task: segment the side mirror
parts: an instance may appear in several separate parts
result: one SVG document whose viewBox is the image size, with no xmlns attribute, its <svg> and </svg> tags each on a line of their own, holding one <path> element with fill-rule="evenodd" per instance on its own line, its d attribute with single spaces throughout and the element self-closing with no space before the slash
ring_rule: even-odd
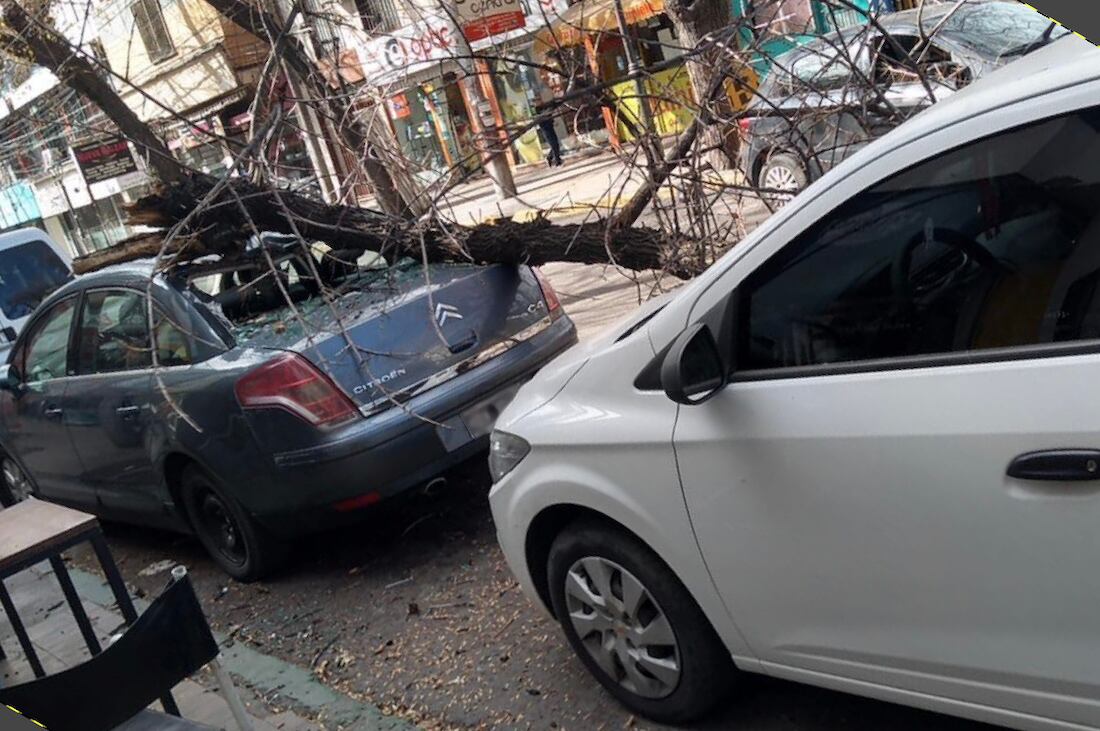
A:
<svg viewBox="0 0 1100 731">
<path fill-rule="evenodd" d="M 13 392 L 17 390 L 19 383 L 15 373 L 9 364 L 2 364 L 0 367 L 0 391 L 6 391 Z"/>
<path fill-rule="evenodd" d="M 700 404 L 713 396 L 727 384 L 728 372 L 714 337 L 709 327 L 703 323 L 698 323 L 684 330 L 673 343 L 662 362 L 660 374 L 662 386 L 667 396 L 675 402 L 686 405 Z"/>
</svg>

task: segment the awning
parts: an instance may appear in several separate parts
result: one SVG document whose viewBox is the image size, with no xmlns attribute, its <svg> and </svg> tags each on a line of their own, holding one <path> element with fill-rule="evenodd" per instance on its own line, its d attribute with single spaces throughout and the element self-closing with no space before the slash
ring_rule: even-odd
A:
<svg viewBox="0 0 1100 731">
<path fill-rule="evenodd" d="M 581 45 L 585 35 L 618 30 L 614 0 L 580 0 L 552 21 L 550 25 L 539 32 L 536 37 L 535 46 L 536 52 L 543 56 L 550 49 L 560 46 Z M 664 0 L 621 0 L 626 22 L 631 25 L 640 23 L 664 11 Z"/>
</svg>

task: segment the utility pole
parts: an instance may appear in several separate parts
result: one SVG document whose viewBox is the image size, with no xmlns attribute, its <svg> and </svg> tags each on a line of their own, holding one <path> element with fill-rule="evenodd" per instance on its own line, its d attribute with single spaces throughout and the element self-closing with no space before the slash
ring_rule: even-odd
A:
<svg viewBox="0 0 1100 731">
<path fill-rule="evenodd" d="M 464 83 L 468 100 L 474 108 L 475 121 L 480 132 L 483 163 L 492 183 L 498 199 L 502 201 L 516 196 L 517 192 L 510 165 L 507 159 L 507 152 L 501 144 L 501 136 L 491 112 L 484 114 L 483 110 L 489 109 L 490 103 L 481 86 L 479 76 L 481 70 L 477 68 L 473 51 L 461 27 L 456 27 L 459 40 L 459 51 L 462 57 L 460 65 L 465 73 Z M 486 63 L 488 78 L 491 84 L 491 69 Z"/>
<path fill-rule="evenodd" d="M 644 137 L 640 142 L 650 159 L 651 163 L 661 161 L 663 156 L 656 140 L 656 133 L 643 73 L 644 67 L 639 56 L 638 47 L 628 25 L 621 0 L 614 0 L 614 7 L 618 28 L 623 41 L 628 73 L 633 79 L 638 100 Z"/>
</svg>

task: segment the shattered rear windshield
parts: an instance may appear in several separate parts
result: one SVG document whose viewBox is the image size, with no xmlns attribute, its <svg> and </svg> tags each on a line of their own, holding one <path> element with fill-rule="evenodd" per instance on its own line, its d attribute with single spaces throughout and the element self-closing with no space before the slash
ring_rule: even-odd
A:
<svg viewBox="0 0 1100 731">
<path fill-rule="evenodd" d="M 396 296 L 426 283 L 423 264 L 407 257 L 388 267 L 380 257 L 369 252 L 353 264 L 345 260 L 334 270 L 332 261 L 307 261 L 298 255 L 276 260 L 277 277 L 264 257 L 214 272 L 196 274 L 188 277 L 189 287 L 202 297 L 218 305 L 238 343 L 262 346 L 286 345 L 337 327 L 337 319 L 345 323 L 376 310 L 383 310 Z M 328 300 L 320 294 L 323 288 L 328 294 Z"/>
</svg>

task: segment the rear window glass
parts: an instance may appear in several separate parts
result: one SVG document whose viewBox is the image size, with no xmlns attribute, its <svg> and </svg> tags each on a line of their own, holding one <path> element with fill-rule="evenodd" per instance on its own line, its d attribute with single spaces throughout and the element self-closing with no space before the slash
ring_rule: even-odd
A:
<svg viewBox="0 0 1100 731">
<path fill-rule="evenodd" d="M 1049 19 L 1021 3 L 1008 3 L 999 2 L 963 7 L 951 14 L 944 24 L 943 32 L 952 36 L 989 58 L 996 58 L 1003 54 L 1016 51 L 1040 40 L 1052 25 Z M 1070 33 L 1063 27 L 1054 27 L 1049 38 L 1054 40 Z"/>
<path fill-rule="evenodd" d="M 30 315 L 47 295 L 72 278 L 70 270 L 49 244 L 42 241 L 31 241 L 11 248 L 0 250 L 0 310 L 8 320 L 16 320 Z"/>
<path fill-rule="evenodd" d="M 262 335 L 282 341 L 306 336 L 306 328 L 295 312 L 315 327 L 324 327 L 332 317 L 324 298 L 320 296 L 322 287 L 330 293 L 336 310 L 340 314 L 358 313 L 424 281 L 423 266 L 411 259 L 405 259 L 387 268 L 384 259 L 374 252 L 366 252 L 356 258 L 343 258 L 315 248 L 313 263 L 296 256 L 284 258 L 276 262 L 277 276 L 263 259 L 208 273 L 198 272 L 187 278 L 192 291 L 219 306 L 238 342 L 250 342 Z"/>
</svg>

